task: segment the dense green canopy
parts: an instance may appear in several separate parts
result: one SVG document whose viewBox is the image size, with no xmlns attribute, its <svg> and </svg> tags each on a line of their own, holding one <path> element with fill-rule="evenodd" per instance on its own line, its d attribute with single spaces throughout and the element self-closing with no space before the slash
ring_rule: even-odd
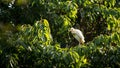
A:
<svg viewBox="0 0 120 68">
<path fill-rule="evenodd" d="M 33 68 L 41 68 L 39 67 L 46 68 L 73 68 L 88 67 L 93 68 L 93 67 L 97 68 L 110 67 L 114 68 L 115 67 L 120 67 L 120 13 L 120 1 L 118 0 L 0 0 L 0 67 L 9 68 L 17 68 L 22 67 Z M 73 27 L 81 30 L 83 33 L 85 37 L 85 41 L 87 42 L 81 46 L 77 46 L 78 44 L 77 40 L 75 40 L 71 33 L 67 31 L 72 27 Z"/>
</svg>

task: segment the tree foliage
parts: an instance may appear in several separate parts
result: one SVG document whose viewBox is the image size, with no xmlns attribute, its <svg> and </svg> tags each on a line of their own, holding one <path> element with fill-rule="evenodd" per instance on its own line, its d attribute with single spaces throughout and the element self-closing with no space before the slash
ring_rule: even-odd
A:
<svg viewBox="0 0 120 68">
<path fill-rule="evenodd" d="M 53 67 L 59 68 L 63 67 L 64 68 L 73 68 L 88 67 L 92 68 L 94 67 L 98 68 L 109 67 L 115 68 L 113 67 L 120 67 L 120 59 L 119 61 L 120 55 L 120 1 L 118 0 L 0 0 L 0 67 L 11 68 L 18 68 L 25 67 L 30 68 L 35 67 L 35 68 L 39 67 L 46 68 L 55 68 Z M 78 43 L 68 31 L 70 27 L 74 27 L 80 29 L 83 33 L 85 37 L 86 42 L 84 45 L 80 46 L 76 46 Z M 71 47 L 69 48 L 66 47 Z"/>
</svg>

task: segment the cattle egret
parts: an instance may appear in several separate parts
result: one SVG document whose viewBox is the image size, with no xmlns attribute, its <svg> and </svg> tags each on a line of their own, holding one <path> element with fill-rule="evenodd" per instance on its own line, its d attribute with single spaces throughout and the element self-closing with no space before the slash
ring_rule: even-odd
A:
<svg viewBox="0 0 120 68">
<path fill-rule="evenodd" d="M 72 28 L 71 27 L 69 31 L 73 34 L 73 36 L 79 43 L 79 45 L 84 43 L 85 42 L 83 34 L 79 29 Z"/>
</svg>

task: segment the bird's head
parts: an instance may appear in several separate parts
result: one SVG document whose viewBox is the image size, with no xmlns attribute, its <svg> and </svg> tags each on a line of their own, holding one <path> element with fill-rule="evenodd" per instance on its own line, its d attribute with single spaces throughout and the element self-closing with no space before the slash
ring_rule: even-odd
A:
<svg viewBox="0 0 120 68">
<path fill-rule="evenodd" d="M 74 31 L 74 30 L 73 26 L 72 28 L 71 28 L 67 31 L 72 32 Z"/>
</svg>

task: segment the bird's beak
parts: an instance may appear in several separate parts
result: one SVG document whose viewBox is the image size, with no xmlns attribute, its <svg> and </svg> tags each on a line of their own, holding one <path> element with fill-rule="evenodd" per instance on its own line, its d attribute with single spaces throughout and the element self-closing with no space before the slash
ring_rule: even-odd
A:
<svg viewBox="0 0 120 68">
<path fill-rule="evenodd" d="M 71 29 L 68 29 L 68 32 L 71 32 Z"/>
</svg>

